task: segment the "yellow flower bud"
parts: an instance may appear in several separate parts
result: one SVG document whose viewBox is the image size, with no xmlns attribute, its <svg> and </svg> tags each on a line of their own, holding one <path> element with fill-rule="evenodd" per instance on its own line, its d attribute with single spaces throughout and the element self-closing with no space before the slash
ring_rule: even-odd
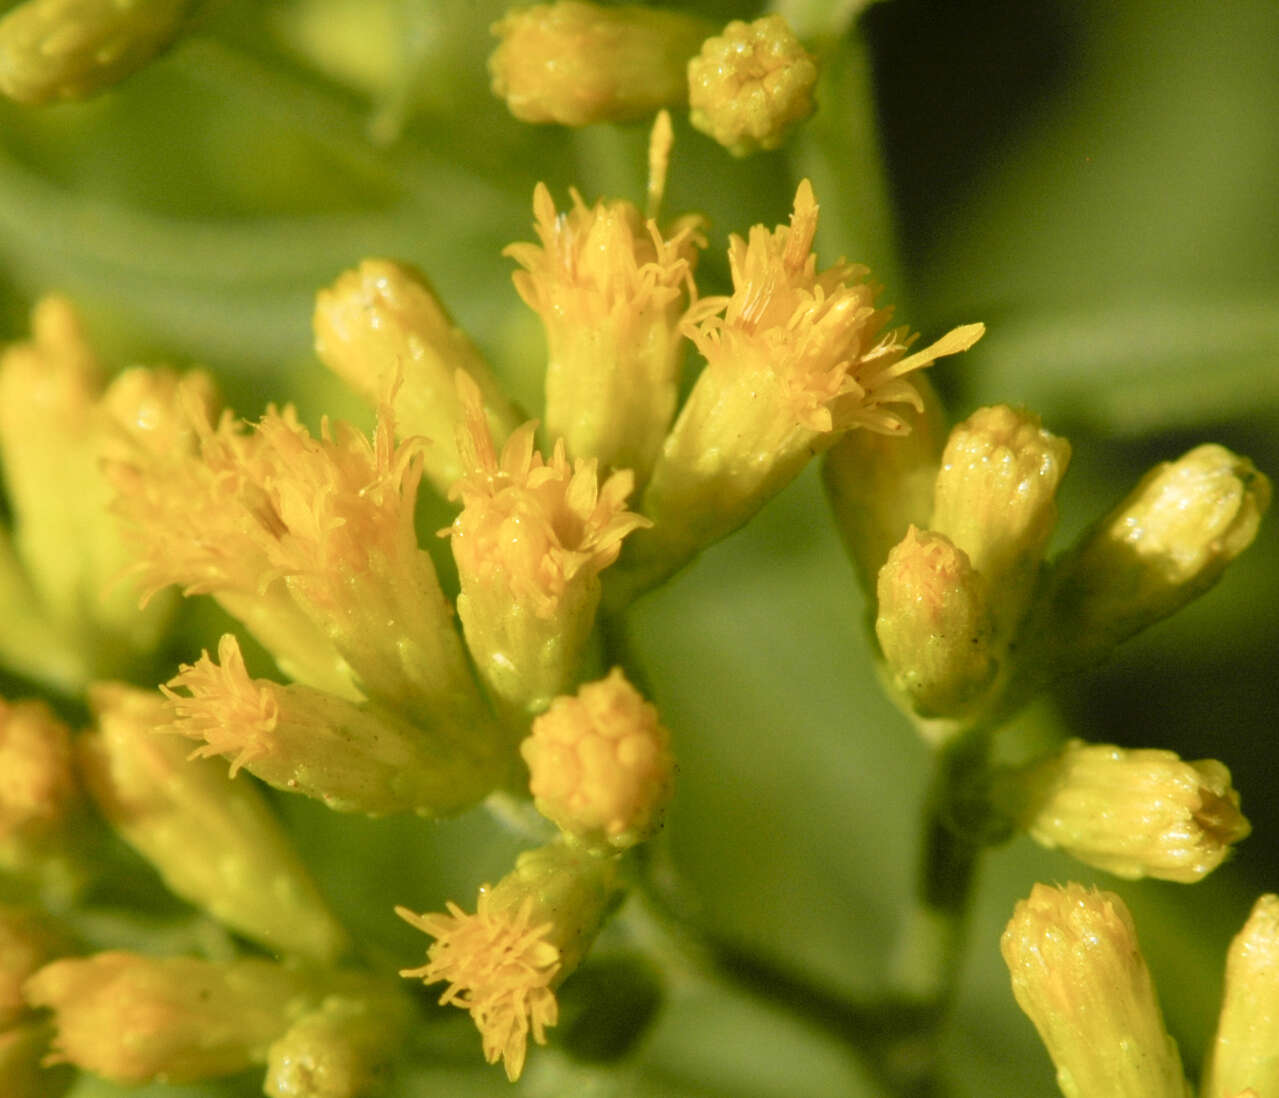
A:
<svg viewBox="0 0 1279 1098">
<path fill-rule="evenodd" d="M 907 430 L 894 405 L 919 406 L 919 396 L 904 375 L 972 345 L 985 330 L 979 324 L 956 329 L 923 351 L 905 357 L 911 339 L 905 329 L 885 330 L 890 310 L 875 307 L 866 269 L 842 261 L 819 274 L 811 249 L 819 211 L 809 182 L 800 183 L 790 224 L 771 232 L 757 225 L 746 239 L 731 237 L 729 254 L 734 290 L 729 298 L 703 299 L 684 327 L 707 361 L 664 446 L 643 499 L 643 512 L 654 520 L 654 529 L 636 540 L 627 570 L 627 595 L 645 589 L 676 571 L 704 547 L 740 526 L 799 472 L 810 457 L 833 444 L 842 432 L 856 426 L 898 435 Z"/>
<path fill-rule="evenodd" d="M 223 923 L 276 952 L 300 954 L 317 961 L 333 961 L 348 945 L 346 934 L 328 908 L 281 826 L 257 790 L 248 784 L 230 782 L 220 764 L 205 760 L 188 760 L 186 747 L 175 738 L 157 734 L 171 718 L 161 695 L 117 684 L 98 684 L 89 693 L 98 728 L 80 740 L 80 761 L 87 785 L 101 812 L 128 843 L 152 863 L 173 893 L 206 910 Z"/>
<path fill-rule="evenodd" d="M 40 104 L 58 100 L 87 98 L 112 86 L 146 64 L 179 37 L 197 0 L 131 0 L 127 4 L 112 0 L 26 0 L 0 20 L 0 91 L 23 103 Z"/>
<path fill-rule="evenodd" d="M 669 747 L 669 731 L 659 723 L 657 712 L 626 680 L 620 669 L 614 669 L 605 679 L 582 686 L 575 696 L 556 697 L 548 710 L 533 721 L 531 734 L 520 747 L 530 773 L 530 787 L 537 809 L 573 839 L 596 849 L 624 849 L 650 836 L 660 826 L 661 816 L 672 790 L 674 763 Z"/>
<path fill-rule="evenodd" d="M 558 212 L 546 186 L 539 183 L 533 198 L 539 244 L 514 244 L 504 251 L 524 268 L 512 276 L 522 298 L 541 318 L 547 339 L 546 426 L 551 438 L 564 438 L 569 458 L 596 458 L 602 470 L 631 469 L 640 485 L 647 479 L 675 409 L 679 371 L 684 351 L 679 325 L 684 316 L 698 250 L 705 246 L 699 216 L 684 216 L 663 232 L 652 218 L 645 220 L 630 201 L 600 202 L 589 208 L 574 190 L 571 209 Z"/>
<path fill-rule="evenodd" d="M 1244 1093 L 1255 1095 L 1279 1094 L 1279 897 L 1272 894 L 1259 898 L 1241 932 L 1233 939 L 1227 956 L 1223 1000 L 1216 1035 L 1205 1066 L 1203 1092 L 1206 1098 L 1234 1094 L 1241 1088 L 1250 1088 Z"/>
<path fill-rule="evenodd" d="M 379 815 L 409 811 L 431 816 L 449 815 L 471 807 L 506 778 L 512 753 L 495 735 L 471 726 L 432 732 L 375 707 L 363 707 L 302 685 L 285 686 L 249 676 L 234 635 L 222 636 L 216 665 L 206 651 L 194 665 L 184 665 L 164 690 L 176 719 L 169 730 L 203 743 L 194 754 L 229 758 L 233 777 L 241 767 L 276 788 L 317 798 L 335 810 Z"/>
<path fill-rule="evenodd" d="M 1177 610 L 1217 582 L 1229 562 L 1252 543 L 1271 495 L 1270 481 L 1247 460 L 1218 445 L 1206 444 L 1193 449 L 1179 459 L 1155 466 L 1116 509 L 1089 530 L 1055 567 L 1051 591 L 1040 611 L 1044 620 L 1036 622 L 1035 635 L 1057 648 L 1043 657 L 1047 664 L 1082 663 L 1102 657 L 1117 643 Z"/>
<path fill-rule="evenodd" d="M 1131 917 L 1120 897 L 1071 883 L 1060 889 L 1036 883 L 1028 899 L 1019 902 L 1001 940 L 1001 951 L 1010 971 L 1015 999 L 1036 1027 L 1057 1069 L 1057 1084 L 1067 1098 L 1190 1098 L 1176 1045 L 1166 1031 L 1151 977 L 1141 953 Z"/>
<path fill-rule="evenodd" d="M 892 550 L 877 579 L 878 612 L 874 628 L 895 685 L 921 716 L 955 716 L 990 683 L 998 666 L 992 652 L 992 631 L 985 580 L 972 568 L 965 553 L 941 534 L 921 532 L 912 526 L 903 541 Z"/>
<path fill-rule="evenodd" d="M 1251 827 L 1239 811 L 1239 798 L 1226 767 L 1213 759 L 1185 763 L 1172 751 L 1148 749 L 1129 750 L 1074 740 L 1059 751 L 998 782 L 1006 810 L 1031 837 L 1048 848 L 1060 848 L 1084 863 L 1128 879 L 1146 877 L 1188 883 L 1200 880 L 1224 861 L 1233 844 L 1249 835 Z"/>
<path fill-rule="evenodd" d="M 573 0 L 513 9 L 493 26 L 493 33 L 502 40 L 488 62 L 494 94 L 505 101 L 512 114 L 526 122 L 581 126 L 596 122 L 633 120 L 687 100 L 685 65 L 712 27 L 703 20 L 683 14 L 636 5 L 605 6 Z"/>
<path fill-rule="evenodd" d="M 5 1098 L 60 1098 L 75 1080 L 75 1072 L 64 1066 L 46 1066 L 44 1062 L 54 1032 L 52 1024 L 41 1021 L 26 1023 L 0 1033 L 0 1080 L 3 1080 Z"/>
<path fill-rule="evenodd" d="M 952 431 L 942 456 L 935 489 L 935 502 L 930 528 L 945 535 L 966 552 L 973 567 L 987 580 L 996 622 L 1003 635 L 1010 633 L 1023 613 L 1039 571 L 1043 553 L 1057 521 L 1056 491 L 1069 463 L 1070 444 L 1044 430 L 1037 415 L 1000 404 L 980 409 Z"/>
<path fill-rule="evenodd" d="M 899 415 L 910 432 L 901 437 L 870 431 L 849 431 L 826 454 L 822 466 L 823 482 L 844 544 L 867 591 L 873 590 L 881 567 L 912 525 L 926 530 L 932 513 L 934 484 L 945 435 L 945 421 L 939 398 L 924 374 L 911 381 L 923 402 L 922 410 L 904 407 Z"/>
<path fill-rule="evenodd" d="M 390 1061 L 403 1036 L 408 1019 L 405 1004 L 398 996 L 385 995 L 357 998 L 333 994 L 316 1009 L 302 1016 L 269 1048 L 264 1092 L 271 1098 L 357 1098 L 380 1089 L 380 1084 L 389 1071 Z"/>
<path fill-rule="evenodd" d="M 0 700 L 0 840 L 12 838 L 38 840 L 60 829 L 78 799 L 69 730 L 43 701 L 32 700 L 9 703 Z"/>
<path fill-rule="evenodd" d="M 600 596 L 599 572 L 615 561 L 627 534 L 648 522 L 624 508 L 634 480 L 629 471 L 616 472 L 600 483 L 595 460 L 568 461 L 562 439 L 548 461 L 534 450 L 533 422 L 518 428 L 498 456 L 484 418 L 478 392 L 459 374 L 468 416 L 466 435 L 458 441 L 471 471 L 455 485 L 450 497 L 461 499 L 464 507 L 451 527 L 441 533 L 450 536 L 462 586 L 457 608 L 478 672 L 496 701 L 510 714 L 536 714 L 571 686 L 592 628 Z"/>
<path fill-rule="evenodd" d="M 27 978 L 51 959 L 70 952 L 73 947 L 70 936 L 47 916 L 35 909 L 0 904 L 0 1032 L 18 1023 L 27 1008 L 21 990 Z M 0 1071 L 0 1080 L 8 1080 Z"/>
<path fill-rule="evenodd" d="M 38 971 L 26 984 L 25 994 L 32 1006 L 53 1009 L 57 1031 L 51 1062 L 68 1062 L 118 1083 L 191 1082 L 238 1072 L 265 1060 L 268 1046 L 287 1028 L 299 1005 L 314 997 L 315 981 L 302 971 L 263 960 L 212 962 L 183 957 L 157 958 L 115 951 L 84 958 L 58 960 Z"/>
<path fill-rule="evenodd" d="M 713 138 L 736 156 L 778 148 L 793 127 L 814 112 L 813 90 L 817 79 L 816 60 L 806 52 L 783 17 L 774 13 L 751 22 L 731 21 L 719 35 L 707 39 L 688 65 L 690 120 L 693 126 Z"/>
<path fill-rule="evenodd" d="M 537 1044 L 545 1044 L 545 1030 L 557 1023 L 558 1006 L 553 989 L 576 968 L 597 933 L 616 890 L 614 862 L 557 844 L 520 854 L 515 870 L 494 886 L 481 887 L 475 915 L 449 902 L 447 914 L 416 914 L 401 906 L 395 909 L 402 918 L 437 940 L 429 947 L 426 965 L 400 973 L 427 983 L 447 980 L 448 986 L 439 1002 L 468 1010 L 482 1035 L 485 1057 L 492 1064 L 502 1057 L 508 1077 L 513 1081 L 522 1073 L 530 1032 Z"/>
<path fill-rule="evenodd" d="M 324 363 L 373 405 L 388 402 L 394 411 L 396 432 L 402 437 L 421 434 L 431 442 L 420 451 L 425 476 L 442 496 L 463 472 L 455 438 L 463 417 L 453 377 L 458 369 L 465 371 L 480 388 L 490 428 L 497 439 L 504 439 L 519 421 L 478 348 L 449 316 L 426 277 L 409 266 L 383 259 L 367 259 L 317 295 L 314 317 L 316 352 Z"/>
</svg>

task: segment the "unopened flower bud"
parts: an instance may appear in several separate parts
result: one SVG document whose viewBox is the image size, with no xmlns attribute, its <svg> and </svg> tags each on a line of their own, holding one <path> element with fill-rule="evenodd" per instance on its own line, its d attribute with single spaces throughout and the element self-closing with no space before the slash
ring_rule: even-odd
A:
<svg viewBox="0 0 1279 1098">
<path fill-rule="evenodd" d="M 69 730 L 44 702 L 33 700 L 7 703 L 0 699 L 0 839 L 38 840 L 61 827 L 78 798 Z"/>
<path fill-rule="evenodd" d="M 972 565 L 987 581 L 997 626 L 1004 635 L 1014 627 L 1024 611 L 1057 519 L 1056 491 L 1069 463 L 1070 444 L 1046 431 L 1036 415 L 1004 405 L 982 408 L 953 429 L 944 450 L 936 482 L 934 508 L 930 528 L 945 535 L 966 552 Z"/>
<path fill-rule="evenodd" d="M 1001 951 L 1010 972 L 1015 1000 L 1033 1022 L 1057 1070 L 1057 1083 L 1066 1098 L 1189 1098 L 1176 1044 L 1166 1031 L 1151 976 L 1143 959 L 1129 912 L 1119 897 L 1071 883 L 1061 888 L 1036 883 L 1029 898 L 1019 902 L 1001 940 Z"/>
<path fill-rule="evenodd" d="M 900 542 L 911 525 L 926 530 L 932 513 L 934 485 L 945 435 L 945 419 L 937 393 L 925 376 L 919 374 L 912 382 L 922 402 L 922 410 L 904 407 L 899 414 L 909 433 L 899 436 L 864 430 L 847 432 L 826 454 L 822 466 L 823 481 L 840 534 L 866 592 L 874 591 L 879 572 L 893 547 Z"/>
<path fill-rule="evenodd" d="M 338 995 L 328 996 L 320 1006 L 299 1018 L 268 1050 L 264 1092 L 271 1098 L 356 1098 L 379 1091 L 390 1070 L 390 1061 L 406 1029 L 407 1013 L 399 996 L 387 995 L 360 998 Z"/>
<path fill-rule="evenodd" d="M 26 0 L 0 20 L 0 91 L 23 103 L 40 104 L 63 99 L 84 99 L 110 87 L 146 64 L 180 34 L 197 0 L 132 0 L 128 4 L 113 0 Z"/>
<path fill-rule="evenodd" d="M 558 1007 L 553 989 L 578 966 L 598 931 L 617 889 L 613 861 L 557 843 L 519 855 L 515 870 L 494 886 L 482 886 L 474 916 L 450 902 L 447 914 L 416 914 L 400 906 L 395 911 L 409 923 L 435 938 L 423 967 L 401 971 L 401 975 L 429 982 L 448 981 L 440 1002 L 467 1008 L 481 1033 L 486 1057 L 491 1064 L 502 1058 L 509 1078 L 514 1081 L 522 1073 L 530 1032 L 536 1043 L 545 1044 L 545 1030 L 557 1023 Z"/>
<path fill-rule="evenodd" d="M 970 565 L 966 554 L 942 535 L 911 527 L 880 570 L 877 584 L 878 606 L 875 631 L 895 684 L 921 716 L 955 716 L 991 682 L 997 666 L 991 647 L 992 632 L 985 581 Z"/>
<path fill-rule="evenodd" d="M 1177 460 L 1155 466 L 1122 503 L 1095 526 L 1055 566 L 1051 587 L 1033 631 L 1040 643 L 1055 646 L 1042 657 L 1049 666 L 1082 665 L 1103 657 L 1114 645 L 1172 613 L 1215 584 L 1229 563 L 1252 543 L 1271 496 L 1270 481 L 1247 460 L 1214 443 L 1197 447 Z"/>
<path fill-rule="evenodd" d="M 36 973 L 26 984 L 25 994 L 32 1006 L 53 1009 L 57 1030 L 52 1061 L 70 1063 L 118 1083 L 191 1082 L 239 1072 L 265 1060 L 268 1046 L 286 1030 L 299 1005 L 314 995 L 314 979 L 300 970 L 257 959 L 215 962 L 183 957 L 157 958 L 117 951 L 53 962 Z"/>
<path fill-rule="evenodd" d="M 492 27 L 501 42 L 488 61 L 494 95 L 505 100 L 512 114 L 526 122 L 581 126 L 596 122 L 633 120 L 687 100 L 685 65 L 712 27 L 703 20 L 676 12 L 634 5 L 606 6 L 574 0 L 513 9 Z"/>
<path fill-rule="evenodd" d="M 688 66 L 690 120 L 693 126 L 711 137 L 737 156 L 778 148 L 793 127 L 814 112 L 813 90 L 818 76 L 814 57 L 806 52 L 783 17 L 774 13 L 751 22 L 732 21 L 719 34 L 706 40 Z"/>
<path fill-rule="evenodd" d="M 1216 760 L 1184 762 L 1172 751 L 1148 749 L 1128 750 L 1108 745 L 1088 744 L 1075 740 L 1059 751 L 998 782 L 1006 810 L 1037 842 L 1049 848 L 1060 848 L 1084 863 L 1128 879 L 1146 877 L 1188 883 L 1200 880 L 1224 861 L 1234 843 L 1246 837 L 1252 828 L 1239 811 L 1239 798 L 1226 767 Z"/>
<path fill-rule="evenodd" d="M 379 815 L 408 811 L 434 816 L 456 813 L 474 805 L 505 777 L 512 752 L 481 727 L 456 727 L 450 740 L 375 707 L 362 707 L 312 688 L 250 678 L 235 636 L 226 633 L 219 644 L 217 664 L 205 652 L 195 664 L 184 665 L 165 689 L 175 719 L 169 730 L 204 743 L 194 752 L 201 756 L 222 756 L 230 761 L 232 777 L 242 767 L 277 789 L 313 796 L 335 810 Z"/>
<path fill-rule="evenodd" d="M 1279 1093 L 1279 897 L 1272 894 L 1259 898 L 1243 928 L 1232 942 L 1227 955 L 1223 1000 L 1217 1030 L 1204 1073 L 1204 1096 L 1233 1095 L 1242 1088 L 1250 1088 L 1246 1093 L 1264 1095 Z"/>
<path fill-rule="evenodd" d="M 330 912 L 280 824 L 254 787 L 228 781 L 224 768 L 214 761 L 188 759 L 188 749 L 180 740 L 158 733 L 171 718 L 162 696 L 117 684 L 98 684 L 89 693 L 99 728 L 79 741 L 81 768 L 98 808 L 124 839 L 153 864 L 173 893 L 205 909 L 223 923 L 276 952 L 294 953 L 322 962 L 333 961 L 347 946 L 345 931 Z"/>
<path fill-rule="evenodd" d="M 325 364 L 374 406 L 388 400 L 394 411 L 396 433 L 402 438 L 420 434 L 431 442 L 422 452 L 423 472 L 442 496 L 463 472 L 455 437 L 463 418 L 453 375 L 461 369 L 479 386 L 491 431 L 502 440 L 519 422 L 480 351 L 449 316 L 426 277 L 409 266 L 384 259 L 367 259 L 317 295 L 314 317 L 316 352 Z"/>
<path fill-rule="evenodd" d="M 520 746 L 530 773 L 530 787 L 538 810 L 576 840 L 596 849 L 625 849 L 655 832 L 672 789 L 674 762 L 669 747 L 669 732 L 659 723 L 657 711 L 626 680 L 620 669 L 614 669 L 605 679 L 584 685 L 575 695 L 556 698 L 547 711 L 534 720 L 530 737 Z"/>
</svg>

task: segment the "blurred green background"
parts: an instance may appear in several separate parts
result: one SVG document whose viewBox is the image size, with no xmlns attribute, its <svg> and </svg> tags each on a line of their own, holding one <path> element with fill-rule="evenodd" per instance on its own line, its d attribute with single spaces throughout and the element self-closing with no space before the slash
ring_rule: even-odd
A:
<svg viewBox="0 0 1279 1098">
<path fill-rule="evenodd" d="M 982 319 L 990 332 L 975 350 L 933 371 L 957 419 L 986 402 L 1026 403 L 1075 445 L 1059 536 L 1062 543 L 1118 498 L 1146 467 L 1206 440 L 1220 441 L 1279 475 L 1279 7 L 1270 0 L 1197 3 L 893 0 L 869 8 L 856 38 L 831 42 L 819 116 L 787 150 L 737 162 L 678 120 L 667 210 L 702 209 L 712 218 L 702 289 L 724 283 L 726 233 L 785 220 L 797 178 L 812 171 L 823 206 L 822 259 L 870 259 L 903 319 L 931 339 L 954 324 Z M 288 398 L 314 423 L 320 412 L 369 418 L 313 360 L 309 323 L 314 291 L 369 254 L 417 262 L 528 409 L 537 410 L 541 365 L 537 324 L 513 293 L 501 247 L 530 236 L 532 185 L 641 197 L 645 130 L 599 126 L 574 133 L 518 124 L 487 91 L 488 25 L 505 6 L 492 0 L 232 0 L 213 9 L 195 35 L 115 91 L 87 104 L 31 109 L 0 102 L 0 339 L 20 336 L 33 298 L 54 287 L 75 297 L 108 361 L 206 363 L 244 415 Z M 875 685 L 863 632 L 864 607 L 811 470 L 746 529 L 635 609 L 632 638 L 680 754 L 680 788 L 665 837 L 696 919 L 738 945 L 843 993 L 873 991 L 910 885 L 928 754 Z M 1223 759 L 1256 830 L 1233 861 L 1200 886 L 1118 884 L 1019 840 L 993 853 L 983 873 L 944 1075 L 955 1098 L 1056 1095 L 1049 1060 L 1013 1003 L 996 942 L 1013 905 L 1036 881 L 1097 880 L 1129 901 L 1187 1066 L 1195 1071 L 1213 1026 L 1223 950 L 1259 891 L 1279 889 L 1279 666 L 1279 534 L 1268 520 L 1256 544 L 1203 601 L 1127 645 L 1112 663 L 1062 692 L 1056 710 L 1073 735 Z M 653 1033 L 621 1067 L 599 1068 L 540 1050 L 517 1088 L 481 1063 L 478 1041 L 459 1011 L 424 1028 L 397 1096 L 494 1094 L 776 1098 L 877 1093 L 853 1054 L 800 1020 L 691 972 L 672 980 Z M 443 825 L 350 819 L 281 799 L 323 884 L 356 930 L 415 965 L 426 941 L 390 916 L 392 904 L 432 910 L 505 872 L 517 844 L 479 814 Z M 878 168 L 863 139 L 865 76 L 872 81 L 897 252 L 872 208 Z M 254 1095 L 258 1079 L 128 1091 L 149 1098 Z M 723 19 L 756 15 L 758 8 L 721 1 L 680 5 Z M 75 1098 L 127 1092 L 85 1080 Z M 624 925 L 604 949 L 628 947 Z"/>
</svg>

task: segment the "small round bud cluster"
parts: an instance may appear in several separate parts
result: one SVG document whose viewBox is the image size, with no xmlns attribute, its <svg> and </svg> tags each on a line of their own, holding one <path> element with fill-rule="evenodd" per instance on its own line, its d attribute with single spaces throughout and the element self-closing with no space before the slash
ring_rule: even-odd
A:
<svg viewBox="0 0 1279 1098">
<path fill-rule="evenodd" d="M 793 125 L 808 117 L 815 110 L 812 92 L 818 75 L 815 60 L 804 49 L 782 16 L 773 13 L 751 23 L 732 21 L 720 35 L 705 40 L 699 55 L 688 63 L 691 123 L 737 156 L 778 148 Z"/>
<path fill-rule="evenodd" d="M 626 680 L 621 671 L 615 668 L 605 679 L 583 686 L 576 696 L 557 697 L 547 712 L 536 719 L 521 749 L 531 775 L 530 785 L 537 808 L 570 836 L 590 846 L 626 849 L 654 832 L 672 788 L 673 760 L 669 747 L 669 732 L 659 723 L 657 713 Z"/>
</svg>

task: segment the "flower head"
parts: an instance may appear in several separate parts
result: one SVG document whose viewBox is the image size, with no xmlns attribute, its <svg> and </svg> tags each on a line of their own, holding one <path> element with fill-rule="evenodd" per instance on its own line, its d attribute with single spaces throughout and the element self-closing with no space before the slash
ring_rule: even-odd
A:
<svg viewBox="0 0 1279 1098">
<path fill-rule="evenodd" d="M 401 907 L 396 912 L 412 925 L 435 938 L 424 966 L 403 970 L 400 975 L 422 979 L 426 984 L 445 980 L 448 985 L 440 999 L 441 1004 L 453 1004 L 469 1011 L 482 1035 L 484 1054 L 491 1064 L 502 1058 L 509 1079 L 516 1080 L 523 1070 L 529 1033 L 538 1044 L 545 1044 L 545 1029 L 556 1024 L 559 1009 L 551 984 L 560 969 L 560 952 L 547 938 L 553 924 L 547 921 L 532 925 L 533 901 L 529 896 L 514 912 L 495 904 L 489 885 L 480 889 L 476 913 L 470 915 L 450 901 L 447 914 L 417 915 Z"/>
<path fill-rule="evenodd" d="M 539 183 L 533 200 L 539 244 L 517 243 L 505 251 L 523 267 L 512 276 L 522 299 L 541 317 L 547 340 L 546 427 L 553 438 L 563 438 L 571 458 L 597 458 L 602 469 L 632 468 L 639 482 L 646 480 L 674 412 L 683 349 L 680 327 L 688 301 L 696 296 L 691 274 L 700 248 L 705 247 L 701 217 L 686 215 L 664 230 L 628 201 L 598 202 L 590 207 L 572 190 L 572 208 L 558 212 L 547 188 Z M 661 195 L 670 141 L 670 119 L 663 111 L 654 127 L 650 151 L 650 195 L 654 207 Z"/>
<path fill-rule="evenodd" d="M 617 559 L 624 536 L 649 522 L 624 508 L 634 481 L 630 471 L 617 471 L 600 483 L 594 459 L 568 460 L 563 442 L 557 443 L 549 460 L 534 449 L 534 422 L 516 429 L 498 456 L 475 393 L 468 399 L 466 433 L 459 443 L 470 470 L 453 488 L 450 498 L 461 499 L 464 508 L 448 531 L 463 579 L 503 586 L 514 599 L 527 602 L 540 617 L 551 617 L 570 586 L 588 581 Z"/>
</svg>

